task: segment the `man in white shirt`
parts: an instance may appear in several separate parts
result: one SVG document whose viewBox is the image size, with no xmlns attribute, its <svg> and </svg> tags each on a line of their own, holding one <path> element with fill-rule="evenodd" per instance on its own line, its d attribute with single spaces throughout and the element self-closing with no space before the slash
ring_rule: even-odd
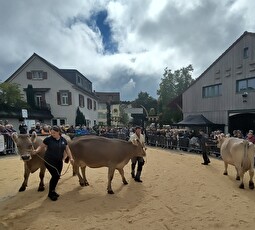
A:
<svg viewBox="0 0 255 230">
<path fill-rule="evenodd" d="M 143 164 L 144 166 L 144 161 L 143 157 L 135 157 L 131 159 L 131 171 L 132 179 L 133 177 L 136 182 L 142 182 L 141 178 L 140 180 Z M 135 133 L 130 136 L 130 141 L 137 139 L 139 140 L 142 145 L 145 149 L 146 150 L 145 144 L 145 140 L 144 136 L 141 132 L 141 127 L 136 127 L 135 129 Z M 135 175 L 135 171 L 136 163 L 138 163 L 137 171 Z"/>
</svg>

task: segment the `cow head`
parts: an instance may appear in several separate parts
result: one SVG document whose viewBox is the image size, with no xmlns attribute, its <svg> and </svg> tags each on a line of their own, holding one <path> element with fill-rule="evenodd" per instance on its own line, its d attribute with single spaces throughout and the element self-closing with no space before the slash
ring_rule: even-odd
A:
<svg viewBox="0 0 255 230">
<path fill-rule="evenodd" d="M 34 143 L 37 136 L 35 132 L 33 132 L 31 136 L 31 137 L 27 134 L 21 134 L 13 133 L 11 137 L 16 145 L 18 152 L 18 153 L 23 161 L 27 161 L 31 159 L 32 155 L 32 153 L 34 150 L 33 143 Z"/>
<path fill-rule="evenodd" d="M 224 133 L 220 133 L 222 134 L 216 135 L 217 141 L 217 147 L 220 148 L 226 137 Z"/>
<path fill-rule="evenodd" d="M 138 151 L 141 155 L 142 157 L 147 155 L 146 154 L 144 147 L 139 140 L 140 139 L 134 139 L 133 141 L 132 139 L 132 144 L 138 147 Z"/>
</svg>

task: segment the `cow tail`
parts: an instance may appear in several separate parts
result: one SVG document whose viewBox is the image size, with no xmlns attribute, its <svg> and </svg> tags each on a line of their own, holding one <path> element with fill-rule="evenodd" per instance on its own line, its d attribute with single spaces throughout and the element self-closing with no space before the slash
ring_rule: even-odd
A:
<svg viewBox="0 0 255 230">
<path fill-rule="evenodd" d="M 242 162 L 242 168 L 245 170 L 243 171 L 247 171 L 250 167 L 251 162 L 250 161 L 248 155 L 249 142 L 248 140 L 244 140 L 243 142 L 244 146 L 244 156 Z"/>
</svg>

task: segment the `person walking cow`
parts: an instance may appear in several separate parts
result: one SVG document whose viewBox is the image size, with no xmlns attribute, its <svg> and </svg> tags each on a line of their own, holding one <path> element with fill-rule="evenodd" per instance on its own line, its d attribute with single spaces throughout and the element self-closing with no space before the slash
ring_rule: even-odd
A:
<svg viewBox="0 0 255 230">
<path fill-rule="evenodd" d="M 144 163 L 144 158 L 139 156 L 136 156 L 131 159 L 131 171 L 132 179 L 133 177 L 136 182 L 142 182 L 141 178 L 140 180 L 142 170 Z M 146 151 L 145 144 L 145 140 L 144 136 L 141 132 L 141 127 L 137 126 L 135 129 L 135 133 L 130 136 L 130 141 L 136 140 L 140 140 L 139 141 L 145 149 Z M 138 164 L 137 171 L 135 174 L 136 163 Z"/>
<path fill-rule="evenodd" d="M 51 175 L 51 178 L 49 184 L 49 191 L 48 196 L 52 201 L 56 201 L 58 199 L 59 195 L 55 190 L 59 180 L 63 166 L 64 152 L 69 158 L 72 165 L 74 161 L 68 145 L 67 144 L 67 140 L 63 137 L 61 135 L 60 128 L 57 126 L 53 126 L 50 131 L 50 136 L 46 137 L 43 141 L 43 142 L 34 152 L 34 154 L 36 154 L 42 150 L 44 148 L 46 148 L 45 157 L 44 155 L 45 165 Z"/>
</svg>

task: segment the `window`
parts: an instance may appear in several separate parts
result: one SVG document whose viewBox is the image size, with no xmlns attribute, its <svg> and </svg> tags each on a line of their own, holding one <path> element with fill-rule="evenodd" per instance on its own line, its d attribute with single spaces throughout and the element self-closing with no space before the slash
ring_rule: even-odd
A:
<svg viewBox="0 0 255 230">
<path fill-rule="evenodd" d="M 247 47 L 245 47 L 243 51 L 243 58 L 245 59 L 249 57 L 249 48 Z"/>
<path fill-rule="evenodd" d="M 84 107 L 85 105 L 84 100 L 84 96 L 79 94 L 79 105 L 80 107 Z"/>
<path fill-rule="evenodd" d="M 222 94 L 222 84 L 219 84 L 215 85 L 203 87 L 202 92 L 203 99 L 204 98 L 215 97 L 223 95 Z"/>
<path fill-rule="evenodd" d="M 68 105 L 68 93 L 66 92 L 62 92 L 61 95 L 61 105 Z"/>
<path fill-rule="evenodd" d="M 41 70 L 32 70 L 31 72 L 27 72 L 27 79 L 32 80 L 42 80 L 47 79 L 47 72 L 45 72 Z"/>
<path fill-rule="evenodd" d="M 236 84 L 236 91 L 239 92 L 247 91 L 251 91 L 255 90 L 255 77 L 251 78 L 242 80 L 238 80 Z"/>
<path fill-rule="evenodd" d="M 98 112 L 98 119 L 106 119 L 107 118 L 107 114 L 102 112 Z"/>
<path fill-rule="evenodd" d="M 106 104 L 105 103 L 102 103 L 98 104 L 98 109 L 101 110 L 106 110 L 107 108 Z"/>
<path fill-rule="evenodd" d="M 71 92 L 63 90 L 64 91 L 61 91 L 57 92 L 57 104 L 60 105 L 71 105 L 72 103 Z"/>
<path fill-rule="evenodd" d="M 92 100 L 89 98 L 87 98 L 87 109 L 91 110 L 92 108 Z"/>
<path fill-rule="evenodd" d="M 95 112 L 97 108 L 97 107 L 95 99 L 93 102 L 94 102 L 94 107 L 93 108 Z"/>
<path fill-rule="evenodd" d="M 37 93 L 35 95 L 35 100 L 36 106 L 41 107 L 42 107 L 42 95 Z"/>
</svg>

